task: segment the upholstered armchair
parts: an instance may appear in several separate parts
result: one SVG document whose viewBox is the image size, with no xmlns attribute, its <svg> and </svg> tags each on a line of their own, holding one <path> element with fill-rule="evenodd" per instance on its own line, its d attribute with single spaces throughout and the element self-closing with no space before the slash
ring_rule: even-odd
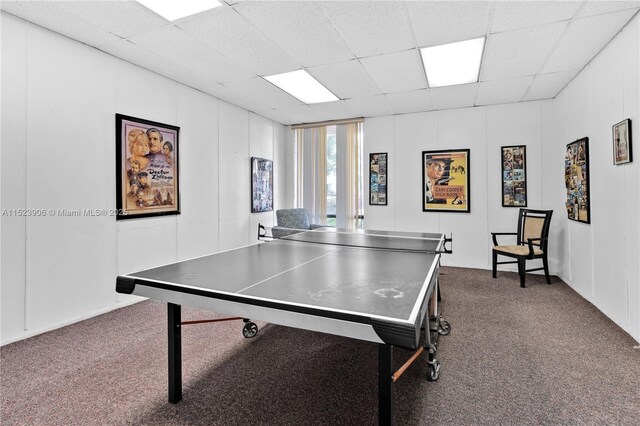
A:
<svg viewBox="0 0 640 426">
<path fill-rule="evenodd" d="M 304 208 L 293 208 L 291 209 L 281 209 L 276 211 L 277 226 L 272 227 L 272 233 L 274 238 L 278 238 L 305 230 L 315 229 L 327 226 L 325 225 L 311 224 L 308 211 Z"/>
<path fill-rule="evenodd" d="M 551 284 L 549 273 L 547 253 L 548 245 L 548 239 L 552 210 L 542 210 L 520 209 L 518 219 L 517 232 L 507 233 L 492 233 L 492 237 L 494 246 L 492 251 L 493 257 L 493 264 L 492 277 L 496 278 L 498 264 L 502 264 L 517 263 L 520 280 L 520 286 L 525 288 L 525 273 L 535 271 L 544 270 L 547 283 Z M 503 236 L 508 235 L 516 236 L 516 245 L 499 245 L 497 241 L 497 236 Z M 543 267 L 525 270 L 526 260 L 542 259 L 543 263 Z M 517 259 L 513 261 L 498 262 L 498 255 Z"/>
</svg>

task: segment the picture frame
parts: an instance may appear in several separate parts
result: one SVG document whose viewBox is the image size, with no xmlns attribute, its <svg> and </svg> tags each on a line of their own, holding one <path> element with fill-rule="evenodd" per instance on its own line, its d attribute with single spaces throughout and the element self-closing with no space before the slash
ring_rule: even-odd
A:
<svg viewBox="0 0 640 426">
<path fill-rule="evenodd" d="M 179 136 L 180 128 L 176 126 L 116 113 L 116 220 L 120 220 L 180 214 L 179 165 Z"/>
<path fill-rule="evenodd" d="M 590 189 L 588 136 L 567 144 L 565 158 L 565 174 L 566 198 L 566 208 L 569 219 L 585 223 L 590 223 Z"/>
<path fill-rule="evenodd" d="M 273 210 L 273 160 L 256 157 L 251 157 L 251 213 L 257 213 L 271 211 Z"/>
<path fill-rule="evenodd" d="M 386 206 L 388 203 L 388 178 L 388 153 L 369 153 L 369 205 L 382 205 Z"/>
<path fill-rule="evenodd" d="M 470 213 L 470 149 L 454 149 L 450 150 L 422 151 L 422 201 L 423 211 L 455 212 L 464 213 Z"/>
<path fill-rule="evenodd" d="M 613 146 L 613 161 L 614 165 L 619 165 L 633 162 L 632 161 L 632 150 L 631 119 L 626 119 L 617 123 L 612 126 Z"/>
<path fill-rule="evenodd" d="M 526 169 L 526 145 L 515 145 L 513 146 L 505 146 L 501 147 L 502 181 L 502 207 L 527 207 L 527 192 Z"/>
</svg>

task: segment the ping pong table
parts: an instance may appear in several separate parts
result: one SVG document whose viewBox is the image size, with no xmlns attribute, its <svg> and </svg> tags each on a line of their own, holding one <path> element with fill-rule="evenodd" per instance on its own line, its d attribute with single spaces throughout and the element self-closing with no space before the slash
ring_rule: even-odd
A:
<svg viewBox="0 0 640 426">
<path fill-rule="evenodd" d="M 167 302 L 168 318 L 169 401 L 177 404 L 182 398 L 181 326 L 192 322 L 181 322 L 181 305 L 237 316 L 230 319 L 245 319 L 243 332 L 246 338 L 257 334 L 257 327 L 249 318 L 275 324 L 337 335 L 378 344 L 379 394 L 379 424 L 393 424 L 393 384 L 412 362 L 422 353 L 428 353 L 427 380 L 437 380 L 441 366 L 435 358 L 437 334 L 448 334 L 450 325 L 439 316 L 437 295 L 439 266 L 441 254 L 449 251 L 445 246 L 450 240 L 442 234 L 354 230 L 321 228 L 311 231 L 294 233 L 288 236 L 117 277 L 115 291 Z M 414 350 L 414 354 L 398 371 L 393 371 L 393 346 Z M 265 228 L 259 225 L 259 236 L 265 237 Z"/>
</svg>

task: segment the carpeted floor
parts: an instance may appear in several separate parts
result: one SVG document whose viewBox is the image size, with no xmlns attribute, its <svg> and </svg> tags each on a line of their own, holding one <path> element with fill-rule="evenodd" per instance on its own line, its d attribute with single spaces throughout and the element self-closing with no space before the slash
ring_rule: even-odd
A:
<svg viewBox="0 0 640 426">
<path fill-rule="evenodd" d="M 150 300 L 0 348 L 1 405 L 0 422 L 4 425 L 109 425 L 132 424 L 156 425 L 337 424 L 377 424 L 377 348 L 375 344 L 261 323 L 261 331 L 254 339 L 243 339 L 240 322 L 194 325 L 183 328 L 183 401 L 176 405 L 167 403 L 166 306 Z M 515 273 L 500 273 L 496 280 L 490 278 L 490 271 L 456 268 L 442 268 L 443 316 L 452 323 L 451 335 L 440 338 L 438 356 L 442 366 L 439 382 L 427 382 L 425 358 L 419 359 L 395 385 L 394 413 L 396 424 L 471 425 L 557 425 L 640 425 L 640 351 L 631 337 L 557 278 L 549 287 L 541 276 L 527 276 L 527 289 L 520 289 Z M 209 318 L 212 314 L 183 307 L 183 320 Z M 398 366 L 410 355 L 406 350 L 393 351 Z"/>
</svg>

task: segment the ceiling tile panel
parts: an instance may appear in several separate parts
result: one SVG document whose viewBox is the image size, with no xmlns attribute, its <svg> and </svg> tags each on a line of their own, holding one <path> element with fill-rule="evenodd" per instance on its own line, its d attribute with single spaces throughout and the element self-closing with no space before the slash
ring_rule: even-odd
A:
<svg viewBox="0 0 640 426">
<path fill-rule="evenodd" d="M 463 1 L 448 2 L 442 1 L 409 1 L 407 5 L 410 18 L 418 47 L 424 47 L 444 44 L 472 39 L 486 35 L 489 28 L 489 24 L 493 2 Z"/>
<path fill-rule="evenodd" d="M 404 2 L 385 2 L 332 1 L 318 3 L 327 17 L 357 57 L 363 57 L 404 50 L 415 47 Z"/>
<path fill-rule="evenodd" d="M 573 78 L 580 70 L 574 70 L 570 71 L 546 74 L 540 74 L 535 76 L 533 81 L 523 99 L 524 101 L 547 99 L 554 98 Z"/>
<path fill-rule="evenodd" d="M 628 9 L 623 11 L 579 19 L 570 23 L 564 35 L 541 72 L 548 73 L 581 69 L 613 38 L 636 11 L 635 9 Z"/>
<path fill-rule="evenodd" d="M 503 79 L 513 77 L 532 75 L 540 71 L 567 27 L 567 22 L 560 22 L 543 26 L 515 31 L 493 34 L 488 37 L 486 44 L 486 51 L 484 55 L 480 79 L 482 81 Z"/>
<path fill-rule="evenodd" d="M 91 46 L 98 46 L 114 42 L 121 39 L 117 36 L 71 14 L 55 6 L 53 2 L 35 1 L 3 1 L 0 4 L 2 10 L 21 18 L 34 23 L 58 33 Z"/>
<path fill-rule="evenodd" d="M 131 37 L 129 41 L 194 71 L 208 75 L 210 79 L 222 83 L 249 78 L 256 75 L 230 60 L 209 46 L 197 40 L 175 26 L 167 26 L 157 30 Z"/>
<path fill-rule="evenodd" d="M 355 116 L 362 117 L 367 117 L 387 115 L 391 115 L 395 114 L 395 111 L 384 95 L 377 95 L 369 97 L 349 99 L 345 101 L 350 109 L 353 111 Z"/>
<path fill-rule="evenodd" d="M 228 87 L 231 93 L 236 93 L 238 96 L 243 94 L 248 97 L 270 108 L 279 108 L 287 106 L 304 105 L 303 103 L 267 81 L 260 77 L 257 77 L 246 80 L 234 82 L 224 85 Z"/>
<path fill-rule="evenodd" d="M 491 33 L 509 31 L 542 25 L 555 22 L 564 21 L 571 19 L 578 9 L 582 2 L 580 1 L 497 1 L 495 7 L 491 29 Z"/>
<path fill-rule="evenodd" d="M 301 105 L 303 106 L 298 106 L 279 108 L 275 110 L 276 114 L 279 114 L 289 119 L 288 123 L 282 123 L 285 124 L 292 124 L 309 123 L 313 122 L 322 121 L 317 118 L 318 114 L 313 109 L 306 105 Z"/>
<path fill-rule="evenodd" d="M 408 113 L 425 111 L 429 111 L 433 109 L 433 105 L 430 90 L 428 89 L 405 92 L 399 92 L 387 94 L 386 97 L 388 101 L 393 107 L 396 113 L 400 114 L 403 113 Z"/>
<path fill-rule="evenodd" d="M 360 59 L 362 65 L 383 93 L 387 93 L 427 88 L 427 82 L 418 51 L 414 49 L 397 53 L 369 57 Z"/>
<path fill-rule="evenodd" d="M 471 84 L 468 84 L 430 89 L 434 108 L 438 110 L 443 109 L 461 108 L 474 106 L 478 89 L 478 83 Z"/>
<path fill-rule="evenodd" d="M 627 9 L 640 9 L 640 1 L 614 1 L 610 0 L 608 1 L 585 1 L 583 7 L 578 11 L 577 16 L 579 18 L 622 10 Z"/>
<path fill-rule="evenodd" d="M 353 54 L 324 15 L 313 2 L 243 2 L 235 7 L 236 11 L 305 67 L 327 64 L 349 60 L 353 58 Z"/>
<path fill-rule="evenodd" d="M 488 105 L 519 102 L 522 98 L 533 80 L 533 76 L 528 76 L 514 79 L 498 80 L 479 83 L 478 92 L 476 100 L 476 105 Z"/>
<path fill-rule="evenodd" d="M 318 115 L 319 121 L 340 119 L 357 117 L 357 116 L 345 101 L 338 101 L 334 102 L 322 103 L 310 105 L 311 109 L 315 111 Z"/>
<path fill-rule="evenodd" d="M 123 38 L 160 28 L 169 24 L 169 22 L 136 1 L 55 1 L 54 4 L 61 9 L 66 11 L 103 29 Z"/>
<path fill-rule="evenodd" d="M 186 20 L 178 25 L 181 29 L 212 47 L 239 64 L 259 75 L 271 75 L 296 70 L 302 66 L 240 16 L 233 8 L 220 7 L 211 11 L 200 14 L 195 18 Z"/>
<path fill-rule="evenodd" d="M 349 61 L 309 68 L 308 72 L 323 84 L 337 96 L 342 99 L 375 95 L 382 93 L 376 85 L 357 59 Z"/>
</svg>

